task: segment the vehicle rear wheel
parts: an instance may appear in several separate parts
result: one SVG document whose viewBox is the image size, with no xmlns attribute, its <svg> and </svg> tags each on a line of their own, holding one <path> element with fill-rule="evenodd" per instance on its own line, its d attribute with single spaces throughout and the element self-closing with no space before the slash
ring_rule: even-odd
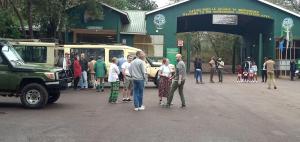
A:
<svg viewBox="0 0 300 142">
<path fill-rule="evenodd" d="M 57 92 L 53 92 L 49 93 L 48 104 L 52 104 L 56 102 L 60 97 L 60 91 L 55 91 Z"/>
<path fill-rule="evenodd" d="M 24 86 L 21 92 L 21 94 L 20 99 L 24 107 L 34 109 L 42 108 L 46 105 L 48 98 L 48 93 L 44 86 L 41 85 L 37 83 L 31 83 L 29 84 Z"/>
</svg>

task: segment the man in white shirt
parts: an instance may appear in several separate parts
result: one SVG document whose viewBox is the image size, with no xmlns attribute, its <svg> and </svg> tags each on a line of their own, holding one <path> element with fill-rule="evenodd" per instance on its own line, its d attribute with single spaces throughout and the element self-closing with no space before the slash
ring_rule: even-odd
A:
<svg viewBox="0 0 300 142">
<path fill-rule="evenodd" d="M 131 76 L 129 70 L 129 68 L 131 64 L 132 59 L 133 59 L 131 55 L 128 55 L 127 58 L 127 62 L 124 62 L 121 67 L 122 68 L 122 72 L 124 79 L 123 77 L 124 83 L 123 98 L 123 100 L 124 102 L 129 101 L 127 102 L 131 101 L 131 95 L 133 83 L 132 82 Z"/>
</svg>

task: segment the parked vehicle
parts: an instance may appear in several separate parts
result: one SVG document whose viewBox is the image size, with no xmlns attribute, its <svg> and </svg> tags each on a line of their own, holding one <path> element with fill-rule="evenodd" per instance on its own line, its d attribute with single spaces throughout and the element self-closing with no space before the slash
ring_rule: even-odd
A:
<svg viewBox="0 0 300 142">
<path fill-rule="evenodd" d="M 105 45 L 101 44 L 97 45 L 83 44 L 85 45 L 64 45 L 59 48 L 64 49 L 65 54 L 66 53 L 70 53 L 72 55 L 73 53 L 82 54 L 80 53 L 85 53 L 87 59 L 91 56 L 95 57 L 102 56 L 106 64 L 106 65 L 108 69 L 111 63 L 111 59 L 114 57 L 121 58 L 125 58 L 129 55 L 135 56 L 137 51 L 141 51 L 141 49 L 136 48 L 123 45 Z M 148 74 L 148 81 L 154 82 L 155 85 L 158 86 L 158 72 L 159 68 L 161 65 L 161 63 L 154 62 L 150 59 L 146 58 L 147 59 L 145 62 L 146 70 Z M 172 70 L 174 73 L 174 65 L 170 65 L 173 70 Z"/>
<path fill-rule="evenodd" d="M 21 57 L 15 49 L 9 42 L 5 41 L 0 41 L 0 94 L 2 96 L 14 96 L 19 97 L 23 105 L 28 108 L 43 108 L 47 104 L 56 102 L 60 97 L 60 85 L 59 81 L 65 79 L 64 76 L 65 76 L 62 68 L 55 68 L 51 66 L 41 65 L 26 63 Z"/>
</svg>

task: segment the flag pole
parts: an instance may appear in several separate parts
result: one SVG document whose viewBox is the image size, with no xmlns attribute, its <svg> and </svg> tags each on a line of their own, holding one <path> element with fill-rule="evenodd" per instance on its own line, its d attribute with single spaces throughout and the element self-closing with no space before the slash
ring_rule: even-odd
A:
<svg viewBox="0 0 300 142">
<path fill-rule="evenodd" d="M 287 56 L 288 54 L 289 40 L 289 30 L 287 30 L 287 34 L 286 37 L 287 41 L 286 48 L 285 61 L 286 64 L 287 62 L 287 58 L 288 60 Z M 287 71 L 285 68 L 285 76 L 287 76 Z"/>
<path fill-rule="evenodd" d="M 296 57 L 296 56 L 295 52 L 296 54 L 296 44 L 295 40 L 293 45 L 294 49 L 294 61 Z"/>
</svg>

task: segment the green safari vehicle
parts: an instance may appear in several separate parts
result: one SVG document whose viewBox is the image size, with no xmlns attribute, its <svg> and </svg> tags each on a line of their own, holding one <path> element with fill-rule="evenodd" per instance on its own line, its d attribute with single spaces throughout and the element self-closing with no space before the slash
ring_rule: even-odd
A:
<svg viewBox="0 0 300 142">
<path fill-rule="evenodd" d="M 0 41 L 0 96 L 9 97 L 20 97 L 21 102 L 25 108 L 43 108 L 47 104 L 56 102 L 60 96 L 60 80 L 64 79 L 65 76 L 62 68 L 57 68 L 37 65 L 35 64 L 29 64 L 25 63 L 10 43 L 6 41 Z"/>
</svg>

